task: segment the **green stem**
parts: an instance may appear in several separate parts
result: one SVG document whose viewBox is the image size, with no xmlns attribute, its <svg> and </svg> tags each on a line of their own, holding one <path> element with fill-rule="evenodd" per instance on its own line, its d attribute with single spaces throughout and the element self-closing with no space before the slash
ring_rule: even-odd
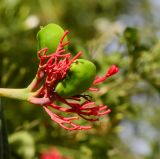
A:
<svg viewBox="0 0 160 159">
<path fill-rule="evenodd" d="M 34 90 L 35 86 L 36 87 L 39 80 L 39 79 L 36 75 L 35 77 L 32 81 L 27 88 L 29 88 L 27 89 L 31 91 Z"/>
<path fill-rule="evenodd" d="M 41 77 L 39 77 L 37 76 L 38 72 L 35 77 L 32 81 L 28 86 L 27 89 L 31 92 L 36 90 L 39 85 L 42 81 L 44 76 L 44 74 L 45 73 L 41 72 Z"/>
<path fill-rule="evenodd" d="M 0 88 L 0 97 L 5 97 L 15 99 L 23 100 L 27 100 L 29 98 L 30 94 L 29 90 L 27 88 L 19 89 L 14 89 L 4 88 Z"/>
</svg>

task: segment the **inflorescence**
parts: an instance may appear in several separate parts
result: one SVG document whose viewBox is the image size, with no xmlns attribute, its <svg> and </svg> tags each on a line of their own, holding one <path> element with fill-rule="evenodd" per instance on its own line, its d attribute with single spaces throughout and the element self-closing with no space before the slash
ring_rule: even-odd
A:
<svg viewBox="0 0 160 159">
<path fill-rule="evenodd" d="M 55 90 L 56 84 L 66 77 L 72 63 L 82 55 L 82 52 L 77 53 L 72 59 L 71 57 L 71 53 L 67 53 L 65 48 L 69 43 L 69 41 L 65 42 L 64 43 L 64 39 L 67 35 L 69 31 L 65 31 L 60 41 L 56 51 L 54 53 L 47 55 L 47 48 L 44 48 L 38 51 L 38 56 L 40 61 L 38 70 L 35 78 L 29 86 L 28 88 L 32 92 L 32 96 L 30 96 L 28 100 L 32 103 L 37 105 L 41 105 L 49 116 L 50 116 L 52 120 L 59 124 L 62 128 L 69 130 L 83 130 L 90 129 L 92 126 L 82 126 L 75 123 L 73 121 L 78 119 L 78 116 L 70 117 L 64 117 L 61 115 L 54 112 L 52 108 L 57 110 L 63 112 L 70 114 L 75 113 L 86 120 L 91 121 L 98 121 L 99 117 L 107 114 L 112 111 L 105 105 L 96 105 L 96 103 L 92 101 L 92 97 L 88 95 L 78 94 L 80 95 L 73 96 L 66 98 L 61 97 Z M 93 87 L 102 82 L 111 76 L 118 72 L 118 66 L 112 65 L 103 77 L 96 77 L 90 89 L 88 90 L 93 91 L 98 91 L 98 88 Z M 62 102 L 65 106 L 61 106 L 54 104 L 58 102 Z"/>
</svg>

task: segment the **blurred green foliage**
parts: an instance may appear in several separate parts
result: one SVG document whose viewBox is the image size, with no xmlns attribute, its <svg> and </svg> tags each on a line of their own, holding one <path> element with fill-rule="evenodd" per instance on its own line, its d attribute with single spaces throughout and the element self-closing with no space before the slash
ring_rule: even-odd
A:
<svg viewBox="0 0 160 159">
<path fill-rule="evenodd" d="M 112 109 L 112 113 L 104 117 L 98 122 L 93 124 L 93 129 L 88 131 L 81 131 L 69 132 L 61 128 L 52 122 L 46 114 L 40 108 L 25 102 L 21 102 L 8 99 L 1 101 L 5 108 L 5 114 L 7 121 L 11 154 L 13 159 L 37 159 L 43 151 L 49 149 L 54 146 L 57 147 L 62 154 L 73 159 L 160 159 L 160 128 L 159 123 L 160 119 L 159 115 L 160 111 L 159 103 L 160 81 L 160 43 L 153 19 L 152 14 L 151 1 L 143 0 L 139 1 L 123 0 L 125 1 L 113 0 L 90 0 L 86 1 L 78 0 L 37 0 L 33 1 L 25 0 L 0 0 L 0 61 L 2 61 L 1 75 L 2 87 L 26 87 L 33 78 L 37 68 L 38 62 L 36 51 L 37 47 L 36 38 L 36 34 L 41 25 L 45 25 L 51 22 L 59 24 L 65 29 L 70 31 L 69 37 L 71 41 L 69 49 L 74 54 L 81 50 L 84 52 L 83 56 L 95 62 L 97 66 L 98 74 L 103 75 L 111 64 L 115 64 L 119 66 L 120 70 L 119 74 L 109 79 L 103 84 L 100 85 L 100 93 L 93 95 L 97 103 L 103 103 L 107 105 Z M 135 20 L 133 12 L 140 16 Z M 129 16 L 127 20 L 123 20 L 125 16 Z M 133 24 L 127 23 L 129 21 L 133 22 Z M 83 119 L 82 123 L 87 124 Z M 137 19 L 140 19 L 137 24 Z"/>
</svg>

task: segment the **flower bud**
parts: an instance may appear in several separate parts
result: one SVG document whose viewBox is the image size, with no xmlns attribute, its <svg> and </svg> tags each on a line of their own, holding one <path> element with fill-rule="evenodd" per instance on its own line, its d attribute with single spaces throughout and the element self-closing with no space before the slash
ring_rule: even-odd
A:
<svg viewBox="0 0 160 159">
<path fill-rule="evenodd" d="M 58 83 L 55 89 L 56 92 L 62 97 L 69 97 L 77 95 L 82 93 L 86 91 L 90 87 L 94 80 L 96 75 L 96 66 L 90 61 L 83 59 L 77 59 L 76 61 L 72 63 L 70 69 L 67 74 L 67 76 L 63 80 Z"/>
<path fill-rule="evenodd" d="M 55 24 L 52 23 L 47 25 L 46 26 L 41 28 L 41 29 L 37 34 L 37 39 L 38 43 L 37 48 L 38 51 L 44 48 L 48 48 L 48 53 L 52 53 L 56 51 L 57 48 L 61 38 L 63 36 L 64 32 L 64 30 L 59 26 Z M 64 42 L 67 41 L 67 37 L 66 39 L 65 37 Z"/>
</svg>

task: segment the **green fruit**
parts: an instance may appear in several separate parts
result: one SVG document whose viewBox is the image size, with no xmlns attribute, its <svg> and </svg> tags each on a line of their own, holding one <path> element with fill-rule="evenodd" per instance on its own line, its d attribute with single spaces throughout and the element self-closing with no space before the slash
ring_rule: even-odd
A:
<svg viewBox="0 0 160 159">
<path fill-rule="evenodd" d="M 55 90 L 61 97 L 65 97 L 65 98 L 77 95 L 82 93 L 85 91 L 90 87 L 94 80 L 96 75 L 96 66 L 91 62 L 87 60 L 83 59 L 78 59 L 73 63 L 72 63 L 71 67 L 65 79 L 58 83 L 55 89 Z"/>
<path fill-rule="evenodd" d="M 38 51 L 42 49 L 47 47 L 48 49 L 48 53 L 52 53 L 55 52 L 60 41 L 60 40 L 62 37 L 64 33 L 64 30 L 59 26 L 55 24 L 51 24 L 53 23 L 49 24 L 46 26 L 41 28 L 41 30 L 37 33 L 37 37 L 38 45 L 37 47 Z M 64 42 L 67 41 L 67 37 L 66 39 L 65 37 Z"/>
</svg>

